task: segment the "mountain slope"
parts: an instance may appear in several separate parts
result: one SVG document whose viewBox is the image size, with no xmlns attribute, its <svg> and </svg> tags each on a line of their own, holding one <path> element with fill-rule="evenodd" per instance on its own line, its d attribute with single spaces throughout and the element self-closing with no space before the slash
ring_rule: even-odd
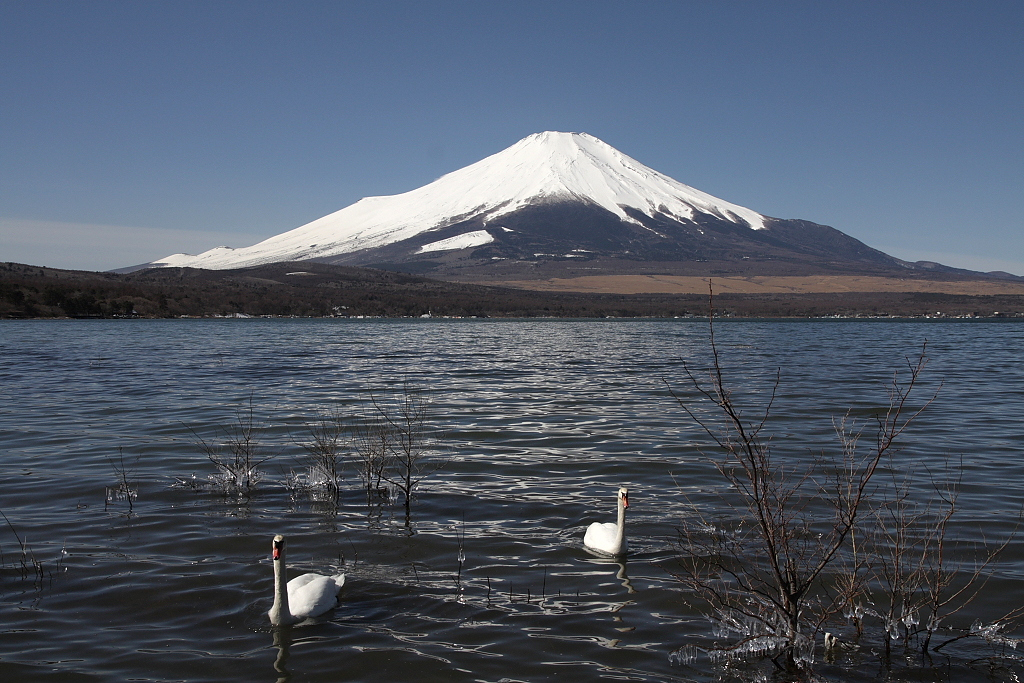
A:
<svg viewBox="0 0 1024 683">
<path fill-rule="evenodd" d="M 640 262 L 692 263 L 745 261 L 799 263 L 819 269 L 839 262 L 860 267 L 899 269 L 907 265 L 833 229 L 808 222 L 774 219 L 694 189 L 649 168 L 589 134 L 546 132 L 529 136 L 509 148 L 415 190 L 399 195 L 366 198 L 320 219 L 246 248 L 219 247 L 198 255 L 174 254 L 152 264 L 216 269 L 233 268 L 285 261 L 314 260 L 337 264 L 366 265 L 458 277 L 457 273 L 511 267 L 509 262 L 532 265 L 555 261 L 600 261 L 608 268 L 629 268 Z"/>
</svg>

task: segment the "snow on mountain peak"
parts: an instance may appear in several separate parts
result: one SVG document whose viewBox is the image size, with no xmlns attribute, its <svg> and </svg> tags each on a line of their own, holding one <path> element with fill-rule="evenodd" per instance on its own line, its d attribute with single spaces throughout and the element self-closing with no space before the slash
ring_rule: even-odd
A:
<svg viewBox="0 0 1024 683">
<path fill-rule="evenodd" d="M 558 199 L 579 200 L 595 204 L 633 223 L 624 206 L 651 216 L 659 212 L 687 221 L 699 213 L 709 214 L 756 229 L 764 229 L 764 216 L 746 208 L 726 202 L 681 183 L 647 167 L 589 134 L 547 131 L 530 135 L 504 150 L 444 176 L 418 189 L 392 196 L 367 197 L 343 209 L 249 247 L 234 249 L 220 247 L 195 256 L 176 254 L 161 260 L 157 264 L 217 269 L 248 266 L 281 261 L 329 257 L 390 244 L 473 217 L 481 217 L 485 224 L 525 206 Z"/>
<path fill-rule="evenodd" d="M 743 222 L 753 229 L 764 229 L 764 217 L 753 211 L 719 199 L 683 184 L 644 165 L 589 134 L 554 132 L 549 131 L 528 136 L 508 149 L 454 173 L 468 172 L 476 168 L 503 170 L 506 177 L 521 188 L 516 194 L 523 204 L 540 195 L 566 195 L 592 201 L 624 219 L 629 220 L 622 207 L 631 207 L 649 215 L 661 211 L 679 218 L 692 219 L 695 211 L 712 214 L 736 222 Z M 497 215 L 511 211 L 512 207 L 504 207 Z"/>
</svg>

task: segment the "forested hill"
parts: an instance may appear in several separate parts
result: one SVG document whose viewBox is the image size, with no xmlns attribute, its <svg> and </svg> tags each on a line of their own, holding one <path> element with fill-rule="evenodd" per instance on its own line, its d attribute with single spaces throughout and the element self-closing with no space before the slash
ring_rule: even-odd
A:
<svg viewBox="0 0 1024 683">
<path fill-rule="evenodd" d="M 63 270 L 12 263 L 0 263 L 0 318 L 103 318 L 126 317 L 159 318 L 190 316 L 296 316 L 300 317 L 359 316 L 418 317 L 422 315 L 468 317 L 660 317 L 708 315 L 707 295 L 553 293 L 445 282 L 395 272 L 306 262 L 274 264 L 235 270 L 207 270 L 184 268 L 149 269 L 125 274 Z M 942 311 L 944 315 L 1013 316 L 1024 314 L 1024 296 L 962 296 L 916 293 L 815 294 L 715 295 L 716 314 L 750 317 L 796 317 L 876 315 L 918 316 Z"/>
<path fill-rule="evenodd" d="M 125 274 L 62 270 L 8 263 L 0 264 L 0 317 L 103 317 L 258 316 L 297 316 L 301 317 L 356 316 L 418 317 L 427 314 L 440 316 L 515 317 L 555 316 L 578 317 L 681 315 L 706 309 L 706 296 L 683 297 L 559 294 L 444 282 L 411 275 L 371 269 L 303 262 L 274 264 L 234 270 L 207 270 L 187 268 L 151 269 Z"/>
</svg>

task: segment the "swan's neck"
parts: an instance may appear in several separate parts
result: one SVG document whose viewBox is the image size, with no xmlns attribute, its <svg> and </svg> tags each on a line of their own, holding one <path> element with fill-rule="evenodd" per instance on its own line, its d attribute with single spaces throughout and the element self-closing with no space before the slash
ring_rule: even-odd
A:
<svg viewBox="0 0 1024 683">
<path fill-rule="evenodd" d="M 270 612 L 270 619 L 272 624 L 277 625 L 291 624 L 294 620 L 289 609 L 287 586 L 287 573 L 283 550 L 277 559 L 272 560 L 274 564 L 275 587 L 274 602 Z"/>
<path fill-rule="evenodd" d="M 621 549 L 623 540 L 625 536 L 625 509 L 624 502 L 621 496 L 618 498 L 617 515 L 617 537 L 618 545 Z"/>
</svg>

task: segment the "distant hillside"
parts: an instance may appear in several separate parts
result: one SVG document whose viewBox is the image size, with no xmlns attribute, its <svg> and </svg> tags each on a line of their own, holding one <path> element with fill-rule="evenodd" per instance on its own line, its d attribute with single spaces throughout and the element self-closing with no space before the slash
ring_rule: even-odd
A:
<svg viewBox="0 0 1024 683">
<path fill-rule="evenodd" d="M 61 270 L 8 263 L 0 265 L 0 317 L 144 317 L 148 318 L 194 316 L 364 316 L 417 317 L 427 314 L 447 316 L 510 317 L 559 316 L 576 317 L 676 315 L 699 309 L 701 296 L 683 297 L 558 294 L 443 282 L 412 275 L 362 268 L 306 262 L 283 263 L 233 270 L 208 270 L 185 268 L 151 269 L 124 274 Z"/>
<path fill-rule="evenodd" d="M 306 261 L 231 270 L 168 268 L 144 270 L 126 274 L 71 271 L 0 262 L 0 318 L 111 317 L 159 318 L 189 316 L 371 316 L 548 317 L 666 317 L 707 314 L 707 294 L 610 294 L 538 291 L 445 282 L 388 271 L 331 265 Z M 715 304 L 718 314 L 754 317 L 811 317 L 833 315 L 931 315 L 1024 316 L 1024 295 L 960 295 L 914 292 L 828 292 L 807 294 L 716 294 Z"/>
</svg>

